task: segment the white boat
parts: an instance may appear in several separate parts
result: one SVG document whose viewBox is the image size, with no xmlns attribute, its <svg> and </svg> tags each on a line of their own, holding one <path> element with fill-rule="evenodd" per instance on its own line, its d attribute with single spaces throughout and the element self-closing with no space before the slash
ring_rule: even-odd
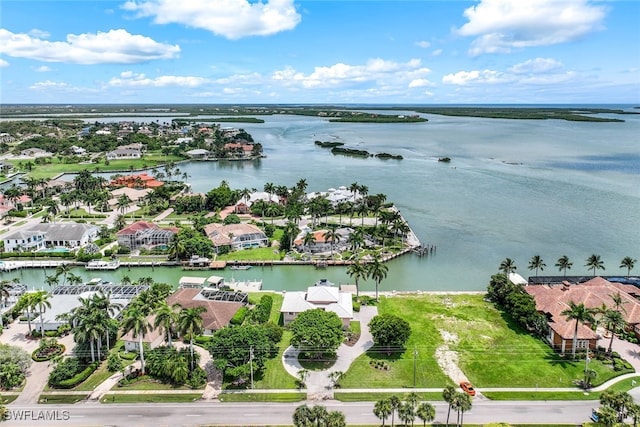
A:
<svg viewBox="0 0 640 427">
<path fill-rule="evenodd" d="M 119 268 L 120 264 L 120 260 L 110 261 L 94 260 L 88 262 L 85 267 L 86 270 L 115 270 Z"/>
<path fill-rule="evenodd" d="M 251 268 L 251 266 L 249 265 L 234 265 L 229 268 L 232 270 L 247 270 Z"/>
</svg>

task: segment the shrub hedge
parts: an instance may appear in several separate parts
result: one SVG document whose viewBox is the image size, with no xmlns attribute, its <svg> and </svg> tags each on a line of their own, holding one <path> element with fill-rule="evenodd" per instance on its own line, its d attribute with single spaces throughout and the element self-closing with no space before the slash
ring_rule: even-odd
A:
<svg viewBox="0 0 640 427">
<path fill-rule="evenodd" d="M 248 312 L 249 311 L 247 307 L 243 306 L 236 312 L 230 321 L 231 325 L 241 325 L 244 321 Z"/>
<path fill-rule="evenodd" d="M 52 385 L 52 387 L 66 389 L 70 389 L 75 387 L 84 381 L 98 368 L 99 364 L 98 362 L 94 362 L 86 367 L 84 370 L 69 379 L 60 381 L 57 385 Z"/>
</svg>

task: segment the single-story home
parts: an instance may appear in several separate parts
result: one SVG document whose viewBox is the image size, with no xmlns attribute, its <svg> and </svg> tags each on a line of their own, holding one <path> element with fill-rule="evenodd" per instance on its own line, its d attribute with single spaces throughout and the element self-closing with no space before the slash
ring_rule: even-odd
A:
<svg viewBox="0 0 640 427">
<path fill-rule="evenodd" d="M 145 343 L 152 349 L 161 345 L 165 342 L 166 333 L 163 328 L 152 328 L 149 332 L 142 337 L 143 346 Z M 124 341 L 124 347 L 126 351 L 137 352 L 139 351 L 139 346 L 140 336 L 133 337 L 133 331 L 129 331 L 120 338 Z M 148 317 L 148 320 L 151 325 L 155 325 L 155 316 L 153 315 Z"/>
<path fill-rule="evenodd" d="M 167 298 L 167 302 L 170 306 L 177 304 L 183 308 L 204 307 L 206 310 L 201 315 L 203 322 L 204 335 L 212 335 L 215 331 L 228 325 L 235 314 L 244 304 L 241 302 L 212 300 L 208 299 L 203 292 L 207 289 L 189 288 L 183 288 L 178 290 Z"/>
<path fill-rule="evenodd" d="M 106 158 L 109 160 L 130 159 L 138 159 L 142 157 L 142 151 L 134 149 L 128 149 L 118 148 L 112 151 L 111 151 L 106 154 Z"/>
<path fill-rule="evenodd" d="M 569 302 L 580 303 L 591 309 L 596 309 L 605 305 L 611 308 L 615 306 L 612 297 L 619 294 L 623 302 L 622 314 L 630 329 L 635 330 L 640 323 L 640 302 L 637 298 L 640 294 L 640 290 L 636 286 L 610 282 L 602 277 L 595 277 L 585 282 L 577 284 L 566 282 L 560 285 L 530 285 L 523 288 L 534 298 L 537 310 L 547 317 L 549 329 L 547 339 L 551 346 L 562 353 L 571 351 L 573 347 L 573 341 L 576 324 L 574 320 L 570 321 L 561 313 L 569 308 Z M 592 329 L 590 324 L 579 324 L 576 349 L 596 349 L 597 335 Z"/>
<path fill-rule="evenodd" d="M 280 310 L 283 316 L 284 325 L 288 325 L 302 312 L 313 309 L 320 308 L 326 311 L 330 311 L 335 312 L 342 321 L 344 327 L 348 328 L 353 317 L 352 293 L 342 291 L 327 280 L 323 279 L 316 283 L 314 286 L 308 287 L 307 291 L 285 292 L 284 299 Z"/>
<path fill-rule="evenodd" d="M 184 152 L 186 155 L 193 159 L 201 159 L 209 157 L 212 153 L 208 150 L 204 149 L 195 149 Z"/>
<path fill-rule="evenodd" d="M 140 173 L 142 174 L 138 174 L 116 177 L 115 179 L 111 180 L 110 185 L 115 186 L 125 186 L 131 188 L 151 189 L 159 187 L 165 184 L 164 182 L 156 180 L 154 177 L 149 175 L 145 173 Z"/>
<path fill-rule="evenodd" d="M 242 223 L 225 225 L 216 223 L 205 225 L 204 230 L 206 235 L 212 242 L 216 251 L 221 247 L 228 246 L 233 250 L 237 250 L 260 247 L 265 247 L 269 244 L 269 239 L 261 229 L 255 225 Z"/>
<path fill-rule="evenodd" d="M 328 229 L 323 229 L 314 231 L 304 230 L 294 239 L 294 245 L 298 251 L 303 252 L 307 250 L 312 253 L 322 253 L 331 251 L 332 243 L 326 236 Z M 350 228 L 338 228 L 335 233 L 340 236 L 333 243 L 334 250 L 341 245 L 345 245 L 352 231 Z M 307 234 L 313 234 L 313 242 L 305 244 L 304 242 Z"/>
</svg>

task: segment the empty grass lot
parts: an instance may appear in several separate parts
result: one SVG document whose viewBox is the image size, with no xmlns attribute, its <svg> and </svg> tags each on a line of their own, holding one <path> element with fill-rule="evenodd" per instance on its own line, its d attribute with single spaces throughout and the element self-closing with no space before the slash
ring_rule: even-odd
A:
<svg viewBox="0 0 640 427">
<path fill-rule="evenodd" d="M 389 357 L 371 352 L 357 359 L 341 383 L 344 388 L 412 386 L 413 382 L 413 350 L 418 350 L 416 387 L 442 387 L 451 382 L 442 372 L 436 362 L 434 351 L 445 342 L 440 331 L 445 331 L 456 338 L 448 344 L 449 348 L 457 352 L 459 357 L 458 365 L 470 380 L 478 387 L 574 387 L 573 381 L 582 378 L 585 361 L 572 361 L 564 359 L 541 340 L 531 336 L 483 299 L 482 295 L 457 294 L 445 295 L 401 295 L 382 299 L 379 304 L 379 313 L 392 313 L 405 319 L 411 324 L 412 334 L 403 353 Z M 620 374 L 593 358 L 589 366 L 598 373 L 594 386 Z M 377 358 L 386 360 L 390 367 L 388 372 L 370 367 L 369 361 Z"/>
</svg>

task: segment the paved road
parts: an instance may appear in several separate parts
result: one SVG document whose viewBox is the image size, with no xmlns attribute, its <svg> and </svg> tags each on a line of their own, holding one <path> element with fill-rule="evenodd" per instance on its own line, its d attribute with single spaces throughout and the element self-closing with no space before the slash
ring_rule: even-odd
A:
<svg viewBox="0 0 640 427">
<path fill-rule="evenodd" d="M 28 406 L 8 405 L 14 419 L 5 422 L 7 426 L 81 426 L 94 425 L 117 426 L 153 426 L 240 425 L 289 425 L 291 421 L 291 414 L 300 403 L 290 404 L 258 403 L 211 403 L 207 402 L 190 404 L 103 404 L 88 402 L 74 405 L 48 405 Z M 491 422 L 526 423 L 534 422 L 551 424 L 566 423 L 578 424 L 587 421 L 594 402 L 573 401 L 555 402 L 503 402 L 477 401 L 470 412 L 466 413 L 464 417 L 465 423 L 481 424 Z M 329 410 L 339 410 L 345 413 L 348 424 L 378 424 L 381 422 L 372 413 L 373 403 L 344 403 L 332 401 L 326 401 L 322 403 Z M 436 421 L 442 423 L 446 422 L 447 406 L 442 402 L 435 402 L 436 412 Z M 48 417 L 48 421 L 32 419 L 39 416 Z M 15 420 L 21 413 L 24 420 Z M 41 414 L 36 411 L 48 411 Z"/>
</svg>

